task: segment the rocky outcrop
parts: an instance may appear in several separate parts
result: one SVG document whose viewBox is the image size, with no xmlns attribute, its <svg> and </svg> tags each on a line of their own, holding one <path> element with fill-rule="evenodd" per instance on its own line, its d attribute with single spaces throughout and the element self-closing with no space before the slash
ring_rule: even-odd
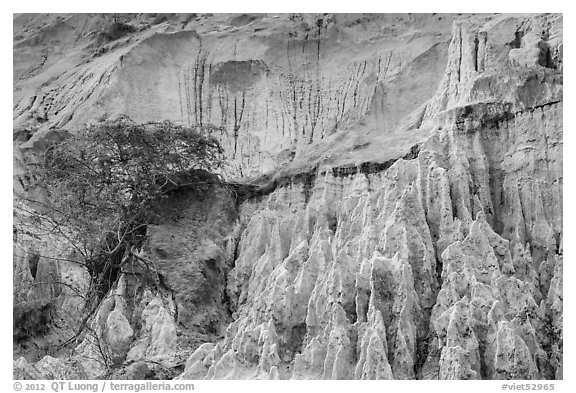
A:
<svg viewBox="0 0 576 393">
<path fill-rule="evenodd" d="M 543 264 L 530 254 L 519 239 L 504 239 L 491 228 L 479 196 L 462 193 L 462 177 L 450 182 L 451 169 L 431 158 L 440 151 L 458 149 L 452 138 L 440 133 L 426 143 L 416 159 L 398 161 L 384 173 L 339 178 L 328 174 L 316 182 L 310 201 L 305 203 L 302 185 L 279 189 L 257 205 L 257 210 L 249 206 L 237 261 L 228 278 L 230 297 L 237 300 L 233 307 L 235 320 L 228 329 L 224 340 L 195 354 L 207 378 L 266 378 L 277 371 L 281 378 L 390 378 L 403 379 L 419 377 L 449 379 L 526 378 L 552 378 L 554 354 L 543 349 L 551 338 L 545 331 L 553 326 L 547 314 L 552 312 L 540 293 L 537 264 Z M 471 181 L 465 191 L 487 187 L 487 195 L 491 194 L 489 178 Z M 548 257 L 561 262 L 561 257 L 553 248 Z M 462 154 L 475 154 L 461 147 Z M 197 367 L 194 379 L 200 375 Z"/>
<path fill-rule="evenodd" d="M 15 60 L 14 129 L 27 129 L 42 135 L 52 128 L 64 128 L 73 131 L 101 118 L 124 114 L 139 122 L 168 120 L 203 129 L 220 139 L 229 157 L 232 173 L 237 176 L 250 176 L 272 171 L 281 164 L 290 161 L 312 142 L 327 138 L 337 131 L 356 127 L 361 119 L 367 131 L 376 134 L 392 131 L 401 119 L 433 95 L 445 66 L 447 48 L 455 15 L 431 15 L 259 14 L 248 18 L 249 24 L 235 23 L 237 15 L 221 14 L 166 15 L 159 24 L 155 15 L 53 15 L 20 15 L 15 17 L 14 54 Z M 352 138 L 344 144 L 362 143 Z"/>
<path fill-rule="evenodd" d="M 349 378 L 550 379 L 560 372 L 557 349 L 562 346 L 557 312 L 559 287 L 547 284 L 560 269 L 562 258 L 559 242 L 562 237 L 561 82 L 557 69 L 535 62 L 525 69 L 513 62 L 485 64 L 478 71 L 463 60 L 478 34 L 486 40 L 505 26 L 521 23 L 516 19 L 503 18 L 471 31 L 457 24 L 449 53 L 461 53 L 459 60 L 451 56 L 441 88 L 426 110 L 422 128 L 431 117 L 434 128 L 413 159 L 400 159 L 383 172 L 373 173 L 331 171 L 315 180 L 311 194 L 300 183 L 278 189 L 257 203 L 244 206 L 246 222 L 235 267 L 228 276 L 228 286 L 236 315 L 223 341 L 192 356 L 204 367 L 196 368 L 195 379 L 205 371 L 205 378 L 302 378 L 345 379 Z M 485 90 L 506 81 L 516 88 L 499 91 Z M 540 81 L 526 97 L 525 88 L 535 78 Z M 477 101 L 480 96 L 490 96 L 490 100 Z M 492 78 L 488 87 L 482 80 Z"/>
<path fill-rule="evenodd" d="M 20 230 L 14 234 L 13 255 L 13 333 L 15 353 L 25 354 L 28 360 L 37 361 L 47 354 L 57 356 L 62 352 L 60 347 L 74 336 L 84 317 L 85 296 L 89 283 L 89 278 L 86 268 L 80 263 L 81 259 L 61 237 L 48 235 L 45 227 L 26 220 L 26 225 L 21 226 L 22 214 L 15 214 L 14 223 Z"/>
<path fill-rule="evenodd" d="M 316 93 L 300 98 L 301 83 L 317 87 L 328 101 L 320 118 L 338 123 L 333 134 L 311 136 L 309 127 L 289 149 L 284 163 L 273 161 L 277 170 L 250 183 L 237 183 L 203 194 L 178 190 L 167 202 L 164 220 L 148 229 L 147 242 L 131 266 L 125 266 L 113 288 L 100 305 L 74 356 L 88 377 L 222 379 L 562 379 L 563 320 L 562 297 L 563 232 L 562 17 L 557 15 L 513 16 L 479 15 L 456 18 L 448 48 L 441 37 L 430 46 L 430 18 L 417 16 L 409 22 L 425 35 L 410 34 L 403 16 L 380 32 L 368 17 L 360 22 L 367 27 L 368 42 L 378 30 L 383 42 L 412 42 L 415 48 L 399 57 L 410 60 L 401 67 L 393 58 L 355 63 L 343 94 L 333 96 L 312 83 L 313 74 L 298 70 L 301 79 L 290 79 L 284 67 L 269 60 L 280 35 L 261 36 L 267 17 L 230 19 L 230 27 L 216 24 L 206 31 L 210 19 L 203 20 L 198 31 L 169 32 L 131 40 L 133 46 L 106 95 L 124 103 L 119 86 L 129 86 L 135 97 L 157 97 L 131 79 L 138 76 L 136 65 L 163 54 L 165 61 L 158 71 L 158 92 L 176 81 L 165 68 L 201 36 L 207 48 L 228 30 L 244 36 L 249 25 L 259 39 L 234 59 L 211 61 L 201 50 L 194 64 L 210 76 L 210 83 L 202 81 L 194 94 L 208 105 L 210 92 L 233 93 L 237 115 L 251 120 L 252 151 L 262 155 L 250 164 L 235 161 L 236 169 L 258 166 L 263 172 L 270 152 L 286 146 L 279 135 L 262 137 L 257 131 L 265 118 L 238 105 L 254 95 L 279 94 L 282 106 L 259 96 L 250 103 L 255 111 L 281 111 L 294 131 L 311 119 L 302 113 Z M 298 55 L 299 63 L 314 53 L 325 53 L 318 66 L 333 65 L 343 41 L 357 39 L 350 17 L 339 16 L 332 20 L 323 19 L 318 31 L 332 38 L 313 40 L 294 29 L 287 48 L 274 49 Z M 395 96 L 410 102 L 402 112 L 386 102 L 415 75 L 433 77 L 440 66 L 438 81 Z M 44 370 L 21 359 L 15 365 L 15 374 L 36 379 Z M 228 123 L 228 153 L 246 150 L 249 137 L 234 139 L 234 125 Z M 209 123 L 216 114 L 192 105 L 189 114 Z M 292 106 L 285 89 L 291 86 L 301 100 Z M 178 108 L 169 102 L 153 107 L 164 116 L 166 107 Z M 138 113 L 143 109 L 136 98 L 129 110 Z M 280 20 L 275 34 L 280 34 L 286 21 Z M 273 78 L 287 78 L 279 85 L 272 85 Z M 365 53 L 379 53 L 375 43 Z M 382 121 L 388 110 L 398 115 Z M 293 132 L 283 136 L 292 144 Z"/>
</svg>

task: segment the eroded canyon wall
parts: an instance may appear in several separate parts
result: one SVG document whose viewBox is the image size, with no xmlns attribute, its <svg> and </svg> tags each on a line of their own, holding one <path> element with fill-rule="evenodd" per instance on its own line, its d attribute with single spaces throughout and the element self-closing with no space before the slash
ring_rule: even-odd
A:
<svg viewBox="0 0 576 393">
<path fill-rule="evenodd" d="M 223 134 L 237 173 L 273 171 L 247 197 L 224 187 L 204 196 L 188 191 L 170 198 L 164 222 L 148 228 L 148 239 L 137 266 L 126 267 L 91 324 L 94 334 L 85 336 L 71 357 L 46 357 L 34 365 L 21 358 L 15 365 L 15 376 L 84 377 L 214 379 L 562 379 L 562 246 L 562 142 L 562 15 L 508 16 L 504 15 L 355 18 L 340 16 L 316 26 L 325 39 L 303 37 L 291 30 L 293 40 L 281 43 L 275 33 L 310 17 L 283 20 L 262 28 L 268 18 L 226 17 L 241 27 L 206 21 L 217 33 L 172 32 L 137 41 L 102 88 L 106 103 L 141 120 L 162 116 L 195 124 L 201 111 L 196 105 L 179 107 L 177 89 L 179 74 L 164 69 L 181 63 L 186 50 L 198 54 L 191 67 L 207 67 L 210 80 L 197 98 L 212 109 L 202 112 L 202 122 L 230 127 Z M 219 86 L 226 86 L 232 116 L 226 119 L 216 103 Z M 251 131 L 235 140 L 233 115 L 245 110 L 241 126 Z M 220 36 L 233 31 L 241 37 L 250 25 L 250 39 L 239 39 L 236 48 Z M 250 149 L 250 164 L 237 158 L 237 150 Z M 338 75 L 340 83 L 317 77 Z M 320 113 L 317 125 L 310 127 L 314 113 Z M 238 56 L 224 61 L 216 53 Z M 290 129 L 283 135 L 278 118 Z M 203 50 L 190 45 L 204 41 Z M 229 43 L 208 45 L 211 39 Z M 307 65 L 316 54 L 319 63 Z M 343 61 L 355 52 L 355 61 Z"/>
<path fill-rule="evenodd" d="M 55 127 L 73 130 L 102 118 L 125 114 L 140 122 L 165 119 L 200 128 L 218 137 L 226 148 L 233 173 L 246 176 L 269 172 L 298 153 L 302 147 L 356 125 L 363 119 L 365 131 L 381 135 L 391 131 L 401 119 L 433 95 L 444 69 L 454 15 L 364 15 L 322 14 L 236 15 L 217 14 L 213 15 L 170 15 L 158 24 L 157 17 L 142 15 L 22 15 L 15 19 L 14 65 L 14 128 L 39 130 L 38 139 L 49 129 Z M 111 41 L 110 30 L 120 36 Z"/>
</svg>

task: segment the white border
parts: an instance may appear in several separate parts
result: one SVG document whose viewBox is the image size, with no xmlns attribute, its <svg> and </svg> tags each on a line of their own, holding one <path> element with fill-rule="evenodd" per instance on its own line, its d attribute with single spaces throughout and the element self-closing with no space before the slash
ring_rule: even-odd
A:
<svg viewBox="0 0 576 393">
<path fill-rule="evenodd" d="M 6 56 L 2 62 L 2 77 L 4 90 L 1 96 L 2 126 L 0 164 L 3 188 L 1 210 L 0 241 L 2 253 L 0 273 L 4 280 L 0 286 L 1 309 L 4 321 L 1 325 L 1 357 L 0 391 L 13 391 L 11 349 L 12 321 L 12 270 L 11 241 L 12 199 L 9 189 L 12 183 L 12 98 L 12 91 L 7 87 L 12 85 L 12 62 L 8 60 L 8 53 L 12 53 L 12 13 L 19 12 L 176 12 L 319 12 L 473 12 L 480 13 L 491 12 L 512 13 L 559 12 L 564 13 L 565 105 L 568 114 L 564 119 L 564 152 L 564 173 L 569 174 L 564 181 L 564 250 L 565 254 L 564 273 L 565 280 L 564 297 L 564 381 L 553 381 L 556 385 L 555 391 L 575 391 L 574 342 L 571 333 L 576 331 L 574 320 L 574 289 L 571 285 L 571 278 L 576 276 L 574 252 L 571 246 L 576 239 L 574 229 L 575 208 L 571 202 L 575 194 L 573 170 L 576 166 L 574 150 L 574 115 L 571 111 L 574 106 L 574 79 L 573 74 L 574 54 L 572 44 L 575 35 L 573 14 L 567 3 L 555 1 L 481 1 L 377 1 L 355 0 L 343 2 L 330 1 L 294 0 L 283 2 L 246 0 L 242 1 L 169 1 L 153 2 L 106 0 L 95 1 L 90 4 L 80 1 L 29 0 L 7 6 L 5 2 L 1 15 L 2 51 Z M 447 392 L 490 392 L 500 391 L 501 381 L 391 381 L 387 382 L 367 381 L 363 382 L 343 381 L 287 381 L 277 382 L 255 381 L 197 381 L 195 391 L 231 390 L 248 391 L 292 390 L 317 391 L 343 391 L 360 387 L 363 391 L 398 391 L 427 390 Z"/>
</svg>

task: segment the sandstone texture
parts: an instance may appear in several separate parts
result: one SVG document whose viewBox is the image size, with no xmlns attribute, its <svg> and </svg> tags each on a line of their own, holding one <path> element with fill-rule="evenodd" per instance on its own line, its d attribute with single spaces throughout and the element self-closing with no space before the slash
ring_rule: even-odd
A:
<svg viewBox="0 0 576 393">
<path fill-rule="evenodd" d="M 123 16 L 133 31 L 111 40 L 111 15 L 21 15 L 14 18 L 14 117 L 15 203 L 18 219 L 28 218 L 26 171 L 47 144 L 99 118 L 124 113 L 139 121 L 167 119 L 212 130 L 222 140 L 229 162 L 230 187 L 216 187 L 206 192 L 182 190 L 166 200 L 163 220 L 148 227 L 146 241 L 136 261 L 123 270 L 68 353 L 47 352 L 46 345 L 70 338 L 81 317 L 65 311 L 79 308 L 88 275 L 60 239 L 38 236 L 34 230 L 15 235 L 14 268 L 15 312 L 27 313 L 15 327 L 14 378 L 232 379 L 562 379 L 563 323 L 563 40 L 561 15 L 338 15 L 157 15 Z"/>
</svg>

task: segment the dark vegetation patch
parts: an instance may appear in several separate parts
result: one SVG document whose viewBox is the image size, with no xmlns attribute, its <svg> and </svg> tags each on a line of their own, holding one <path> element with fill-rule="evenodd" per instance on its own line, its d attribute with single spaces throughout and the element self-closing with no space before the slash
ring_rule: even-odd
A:
<svg viewBox="0 0 576 393">
<path fill-rule="evenodd" d="M 45 335 L 49 330 L 51 318 L 52 308 L 50 303 L 43 304 L 38 301 L 32 301 L 15 304 L 13 307 L 13 338 L 14 342 L 19 343 L 27 341 L 29 339 Z"/>
<path fill-rule="evenodd" d="M 126 23 L 118 22 L 114 22 L 98 34 L 98 39 L 100 43 L 106 43 L 111 42 L 128 35 L 133 33 L 137 31 L 136 27 L 132 25 Z"/>
</svg>

